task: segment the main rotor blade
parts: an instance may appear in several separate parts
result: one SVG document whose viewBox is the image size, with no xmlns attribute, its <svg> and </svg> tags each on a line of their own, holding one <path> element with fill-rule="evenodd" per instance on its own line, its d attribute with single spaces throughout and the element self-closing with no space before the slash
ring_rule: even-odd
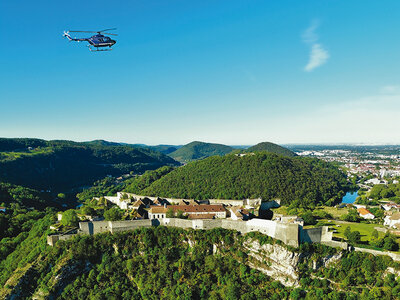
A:
<svg viewBox="0 0 400 300">
<path fill-rule="evenodd" d="M 118 34 L 106 33 L 100 33 L 104 35 L 109 35 L 118 36 Z"/>
<path fill-rule="evenodd" d="M 110 29 L 105 29 L 97 32 L 102 32 L 111 30 L 115 30 L 118 28 L 108 28 Z"/>
<path fill-rule="evenodd" d="M 70 31 L 72 30 L 68 31 L 69 32 L 79 32 L 92 33 L 97 33 L 97 31 Z"/>
</svg>

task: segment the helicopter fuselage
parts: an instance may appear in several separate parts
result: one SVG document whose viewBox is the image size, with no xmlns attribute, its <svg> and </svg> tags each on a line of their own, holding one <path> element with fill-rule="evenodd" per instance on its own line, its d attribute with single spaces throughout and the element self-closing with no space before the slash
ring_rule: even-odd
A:
<svg viewBox="0 0 400 300">
<path fill-rule="evenodd" d="M 94 47 L 109 47 L 113 46 L 116 42 L 117 41 L 113 40 L 110 38 L 101 34 L 97 34 L 87 39 L 88 42 Z"/>
</svg>

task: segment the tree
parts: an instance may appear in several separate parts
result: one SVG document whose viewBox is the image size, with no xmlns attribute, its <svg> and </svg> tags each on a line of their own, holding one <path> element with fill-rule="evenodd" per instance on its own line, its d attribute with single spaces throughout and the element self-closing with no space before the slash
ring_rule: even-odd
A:
<svg viewBox="0 0 400 300">
<path fill-rule="evenodd" d="M 92 207 L 88 206 L 86 206 L 86 205 L 82 207 L 81 210 L 82 214 L 91 216 L 95 215 L 96 212 L 95 211 Z"/>
<path fill-rule="evenodd" d="M 59 193 L 57 196 L 58 198 L 64 200 L 66 197 L 67 196 L 63 193 Z"/>
<path fill-rule="evenodd" d="M 304 221 L 304 225 L 315 225 L 317 222 L 311 211 L 306 211 L 305 213 L 301 214 L 301 218 L 302 217 Z"/>
<path fill-rule="evenodd" d="M 399 248 L 399 246 L 397 242 L 396 241 L 395 237 L 392 236 L 392 235 L 388 235 L 384 237 L 384 241 L 383 248 L 386 250 L 393 251 L 397 251 Z"/>
<path fill-rule="evenodd" d="M 185 216 L 183 211 L 179 210 L 178 209 L 176 217 L 182 219 L 187 219 L 187 216 Z"/>
<path fill-rule="evenodd" d="M 374 229 L 372 233 L 372 237 L 375 239 L 378 239 L 379 235 L 378 231 L 375 229 Z"/>
<path fill-rule="evenodd" d="M 359 219 L 359 217 L 356 209 L 351 209 L 347 212 L 349 213 L 342 218 L 346 221 L 353 222 L 357 222 Z"/>
<path fill-rule="evenodd" d="M 351 232 L 351 230 L 350 226 L 347 226 L 344 232 L 344 236 L 348 239 Z"/>
<path fill-rule="evenodd" d="M 169 218 L 173 218 L 174 216 L 174 211 L 170 208 L 169 208 L 166 213 L 166 217 Z"/>
<path fill-rule="evenodd" d="M 66 211 L 62 214 L 61 224 L 64 226 L 78 226 L 79 220 L 75 210 L 71 209 Z"/>
<path fill-rule="evenodd" d="M 360 232 L 358 231 L 354 231 L 350 233 L 348 237 L 349 242 L 354 243 L 352 244 L 356 244 L 360 242 L 361 238 Z"/>
<path fill-rule="evenodd" d="M 120 209 L 116 207 L 113 207 L 108 210 L 104 212 L 104 217 L 106 220 L 113 221 L 121 220 L 123 215 L 121 210 Z"/>
</svg>

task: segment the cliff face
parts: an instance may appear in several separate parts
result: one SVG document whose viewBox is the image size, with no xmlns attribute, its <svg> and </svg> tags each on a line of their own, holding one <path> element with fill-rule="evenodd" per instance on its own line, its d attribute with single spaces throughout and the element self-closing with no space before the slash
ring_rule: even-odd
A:
<svg viewBox="0 0 400 300">
<path fill-rule="evenodd" d="M 279 281 L 286 286 L 298 286 L 299 275 L 297 269 L 298 264 L 303 255 L 299 253 L 292 252 L 282 246 L 275 244 L 274 245 L 268 244 L 260 245 L 260 243 L 256 241 L 246 242 L 243 246 L 248 252 L 248 265 L 253 268 L 258 270 Z"/>
<path fill-rule="evenodd" d="M 257 241 L 246 241 L 243 246 L 248 255 L 248 259 L 247 264 L 252 268 L 259 270 L 272 278 L 279 281 L 286 286 L 298 287 L 299 285 L 300 274 L 297 266 L 305 260 L 309 260 L 312 264 L 313 271 L 323 267 L 328 267 L 329 265 L 337 263 L 342 258 L 342 252 L 330 255 L 328 255 L 318 259 L 313 258 L 312 253 L 301 253 L 288 250 L 287 248 L 278 244 L 266 244 L 262 245 Z"/>
</svg>

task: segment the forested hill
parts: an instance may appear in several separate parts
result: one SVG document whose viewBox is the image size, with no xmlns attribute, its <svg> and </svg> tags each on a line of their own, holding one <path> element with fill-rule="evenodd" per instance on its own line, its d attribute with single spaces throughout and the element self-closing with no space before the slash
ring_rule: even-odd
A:
<svg viewBox="0 0 400 300">
<path fill-rule="evenodd" d="M 332 165 L 321 160 L 298 157 L 291 158 L 265 152 L 261 152 L 242 156 L 232 154 L 221 157 L 216 156 L 190 163 L 184 166 L 177 168 L 154 182 L 148 187 L 141 191 L 142 194 L 167 197 L 178 197 L 200 199 L 218 198 L 223 199 L 237 199 L 256 198 L 260 197 L 266 200 L 280 198 L 283 204 L 292 204 L 306 206 L 319 203 L 332 204 L 343 196 L 347 183 L 345 174 Z"/>
<path fill-rule="evenodd" d="M 79 143 L 68 141 L 48 141 L 36 139 L 2 139 L 0 141 L 0 180 L 41 190 L 56 190 L 63 191 L 73 188 L 91 184 L 95 181 L 103 178 L 108 175 L 116 176 L 133 171 L 139 173 L 166 165 L 173 166 L 180 164 L 164 154 L 146 148 L 127 146 L 121 146 Z"/>
<path fill-rule="evenodd" d="M 297 156 L 295 153 L 290 150 L 286 148 L 270 142 L 262 142 L 247 149 L 246 151 L 248 152 L 265 151 L 285 156 L 292 157 Z"/>
<path fill-rule="evenodd" d="M 43 193 L 36 190 L 8 183 L 0 182 L 0 205 L 4 205 L 8 206 L 12 203 L 17 203 L 21 206 L 27 207 L 44 208 L 48 206 L 59 206 L 61 205 L 49 200 L 51 200 L 50 195 L 47 193 Z"/>
<path fill-rule="evenodd" d="M 183 146 L 175 151 L 168 155 L 181 162 L 188 162 L 216 155 L 224 155 L 229 153 L 234 150 L 232 147 L 220 144 L 208 143 L 195 141 Z"/>
<path fill-rule="evenodd" d="M 242 235 L 235 231 L 218 228 L 210 230 L 188 230 L 164 226 L 137 229 L 133 231 L 97 234 L 93 236 L 79 235 L 73 239 L 59 242 L 53 247 L 47 246 L 46 241 L 49 225 L 55 221 L 54 215 L 34 211 L 25 216 L 30 219 L 7 219 L 23 226 L 6 228 L 9 233 L 2 241 L 0 256 L 0 298 L 5 299 L 228 299 L 367 299 L 400 299 L 400 283 L 398 278 L 399 266 L 389 257 L 377 256 L 367 253 L 344 251 L 316 244 L 304 244 L 297 249 L 289 248 L 267 236 L 255 232 Z M 291 276 L 296 277 L 299 286 L 285 286 L 281 284 Z M 17 234 L 19 228 L 31 229 L 19 234 L 17 238 L 9 238 L 10 234 Z M 271 278 L 262 272 L 272 273 Z"/>
</svg>

